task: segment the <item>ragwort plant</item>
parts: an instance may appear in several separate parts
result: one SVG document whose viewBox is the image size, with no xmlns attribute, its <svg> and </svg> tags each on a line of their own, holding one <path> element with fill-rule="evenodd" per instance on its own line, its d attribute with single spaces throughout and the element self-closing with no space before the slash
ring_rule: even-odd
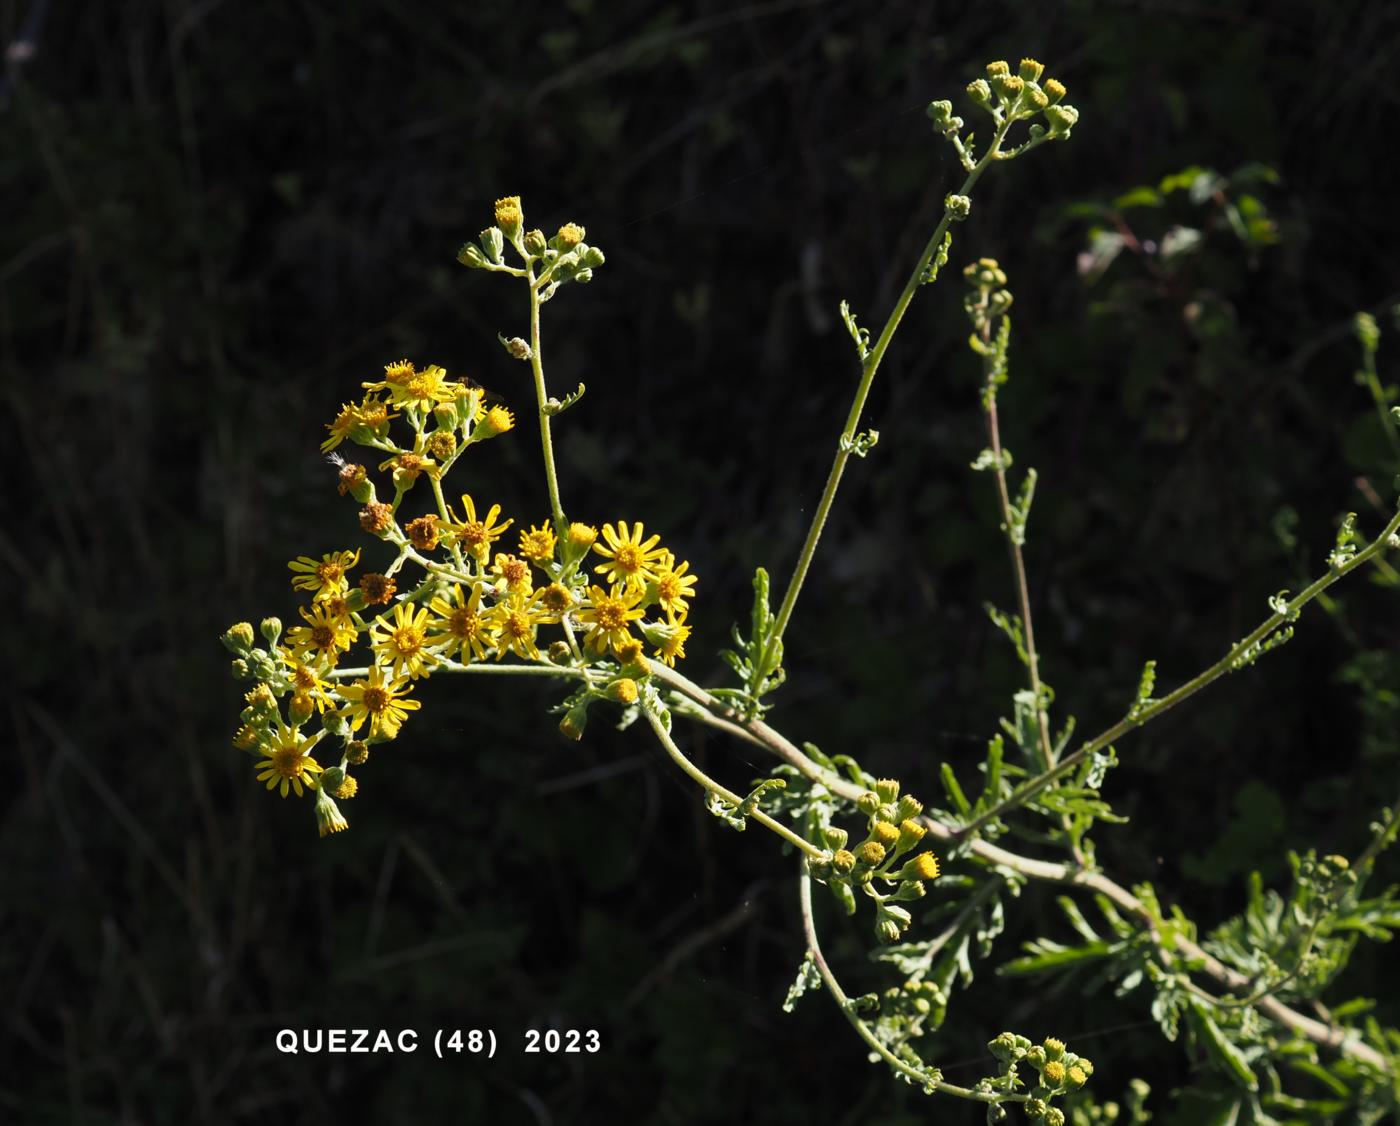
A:
<svg viewBox="0 0 1400 1126">
<path fill-rule="evenodd" d="M 723 655 L 737 681 L 706 689 L 680 674 L 698 577 L 641 524 L 571 522 L 555 471 L 551 427 L 585 392 L 551 397 L 542 360 L 541 309 L 568 285 L 587 283 L 606 258 L 571 221 L 551 237 L 527 227 L 518 197 L 497 200 L 493 224 L 458 254 L 461 264 L 517 283 L 528 308 L 528 337 L 500 337 L 503 348 L 531 371 L 549 512 L 537 523 L 518 523 L 478 495 L 449 503 L 443 480 L 473 445 L 515 432 L 514 415 L 439 366 L 394 361 L 333 419 L 323 448 L 339 465 L 339 492 L 358 503 L 361 529 L 389 549 L 390 562 L 351 581 L 360 549 L 291 561 L 292 588 L 309 596 L 297 626 L 236 624 L 224 635 L 238 678 L 251 682 L 234 745 L 256 759 L 256 779 L 284 795 L 310 793 L 321 835 L 347 828 L 339 803 L 352 798 L 374 747 L 399 737 L 427 681 L 447 673 L 557 678 L 570 689 L 556 707 L 564 735 L 579 740 L 594 706 L 621 707 L 623 725 L 643 718 L 674 764 L 702 789 L 710 812 L 738 831 L 758 823 L 795 855 L 806 952 L 784 1009 L 809 990 L 825 989 L 875 1060 L 922 1090 L 986 1104 L 988 1122 L 1005 1120 L 1013 1107 L 1034 1123 L 1147 1121 L 1145 1083 L 1117 1078 L 1124 1102 L 1096 1103 L 1086 1090 L 1094 1065 L 1053 1037 L 1038 1043 L 1008 1030 L 992 1040 L 986 1077 L 966 1087 L 946 1082 L 920 1041 L 945 1022 L 957 985 L 971 981 L 973 960 L 989 959 L 1008 902 L 1031 880 L 1063 885 L 1066 935 L 1039 939 L 999 971 L 1014 975 L 1091 973 L 1121 994 L 1140 993 L 1169 1041 L 1184 1031 L 1215 1073 L 1210 1113 L 1222 1121 L 1377 1121 L 1396 1104 L 1400 1034 L 1368 1017 L 1364 999 L 1328 1008 L 1321 999 L 1360 938 L 1385 939 L 1400 922 L 1396 890 L 1362 896 L 1376 857 L 1400 832 L 1400 802 L 1381 813 L 1359 857 L 1292 855 L 1293 884 L 1286 894 L 1252 883 L 1244 912 L 1201 937 L 1195 923 L 1146 883 L 1125 889 L 1097 865 L 1092 830 L 1116 820 L 1103 788 L 1120 740 L 1230 673 L 1244 669 L 1290 638 L 1303 611 L 1335 584 L 1400 546 L 1400 513 L 1368 541 L 1348 515 L 1320 577 L 1270 598 L 1267 617 L 1210 667 L 1164 692 L 1150 660 L 1120 721 L 1077 743 L 1073 717 L 1057 717 L 1036 646 L 1025 551 L 1036 471 L 1017 474 L 1000 434 L 999 399 L 1008 382 L 1012 296 L 999 263 L 979 257 L 963 270 L 987 445 L 971 467 L 990 476 L 1010 563 L 1014 611 L 989 610 L 1024 666 L 1025 681 L 987 747 L 980 792 L 970 795 L 945 762 L 940 800 L 926 805 L 895 780 L 874 778 L 850 755 L 797 744 L 764 722 L 770 696 L 784 683 L 783 641 L 848 463 L 874 449 L 879 433 L 860 427 L 871 384 L 912 300 L 949 262 L 954 226 L 969 217 L 973 189 L 990 169 L 1069 135 L 1078 117 L 1061 84 L 1028 58 L 1015 69 L 996 61 L 966 89 L 988 131 L 978 143 L 946 100 L 927 107 L 935 131 L 954 147 L 965 172 L 877 336 L 840 307 L 860 365 L 859 383 L 805 541 L 776 612 L 770 605 L 768 572 L 756 570 L 751 621 Z M 895 974 L 885 992 L 850 997 L 822 949 L 812 886 L 819 884 L 851 915 L 868 912 L 876 960 Z M 781 762 L 744 793 L 725 787 L 688 758 L 673 729 L 676 718 L 705 724 L 768 750 Z M 1014 830 L 1042 843 L 1051 856 L 1016 853 L 997 843 Z M 371 451 L 377 473 L 337 452 L 348 444 Z"/>
</svg>

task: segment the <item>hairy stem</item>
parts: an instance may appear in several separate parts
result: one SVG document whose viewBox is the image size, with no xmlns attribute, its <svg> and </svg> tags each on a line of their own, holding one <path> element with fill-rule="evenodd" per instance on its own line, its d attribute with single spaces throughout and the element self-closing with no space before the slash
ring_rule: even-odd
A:
<svg viewBox="0 0 1400 1126">
<path fill-rule="evenodd" d="M 557 536 L 562 539 L 567 535 L 568 527 L 561 502 L 552 443 L 551 418 L 545 407 L 548 401 L 541 355 L 540 300 L 537 280 L 527 273 L 530 297 L 531 365 L 535 387 L 542 453 L 554 527 Z"/>
</svg>

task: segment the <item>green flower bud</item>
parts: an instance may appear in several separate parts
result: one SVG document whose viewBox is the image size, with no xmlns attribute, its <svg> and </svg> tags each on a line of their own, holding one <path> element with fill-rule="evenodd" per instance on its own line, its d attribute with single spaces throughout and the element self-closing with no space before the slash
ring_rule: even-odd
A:
<svg viewBox="0 0 1400 1126">
<path fill-rule="evenodd" d="M 850 873 L 856 865 L 856 858 L 853 853 L 841 847 L 834 853 L 832 859 L 833 869 L 839 874 L 844 875 Z"/>
<path fill-rule="evenodd" d="M 275 646 L 282 631 L 282 623 L 279 618 L 274 616 L 263 619 L 260 624 L 260 632 L 270 646 Z"/>
<path fill-rule="evenodd" d="M 878 941 L 884 944 L 890 944 L 896 942 L 902 933 L 902 929 L 896 921 L 885 917 L 876 923 L 875 930 Z"/>
<path fill-rule="evenodd" d="M 1056 79 L 1052 78 L 1046 80 L 1042 88 L 1047 96 L 1051 105 L 1059 103 L 1063 98 L 1066 92 L 1064 85 Z"/>
<path fill-rule="evenodd" d="M 952 221 L 964 221 L 970 213 L 971 201 L 969 197 L 950 193 L 945 198 L 945 212 Z"/>
<path fill-rule="evenodd" d="M 923 807 L 922 803 L 911 795 L 906 794 L 899 799 L 896 811 L 896 821 L 900 823 L 916 817 L 922 813 Z"/>
<path fill-rule="evenodd" d="M 542 231 L 533 228 L 523 236 L 523 244 L 527 253 L 533 256 L 537 256 L 543 253 L 548 246 L 548 242 Z"/>
<path fill-rule="evenodd" d="M 953 116 L 952 111 L 953 107 L 951 102 L 946 99 L 929 103 L 926 111 L 935 129 L 940 130 L 944 129 Z"/>
<path fill-rule="evenodd" d="M 1007 62 L 998 60 L 988 64 L 985 69 L 986 75 L 990 79 L 1008 75 L 1011 71 Z"/>
<path fill-rule="evenodd" d="M 1051 139 L 1067 138 L 1073 126 L 1077 123 L 1079 116 L 1077 109 L 1068 105 L 1051 105 L 1044 111 L 1048 127 L 1048 133 Z"/>
<path fill-rule="evenodd" d="M 550 661 L 557 665 L 565 665 L 569 663 L 572 655 L 567 642 L 559 640 L 551 643 L 547 650 L 547 655 Z"/>
<path fill-rule="evenodd" d="M 587 721 L 587 700 L 570 708 L 561 720 L 559 726 L 559 731 L 567 737 L 576 741 L 581 740 Z"/>
<path fill-rule="evenodd" d="M 1041 1069 L 1045 1066 L 1047 1059 L 1044 1048 L 1037 1045 L 1029 1049 L 1026 1053 L 1024 1058 L 1027 1064 L 1037 1070 Z"/>
<path fill-rule="evenodd" d="M 362 765 L 368 760 L 369 754 L 368 746 L 362 741 L 354 740 L 347 745 L 345 753 L 346 761 L 353 765 Z"/>
<path fill-rule="evenodd" d="M 457 262 L 469 268 L 484 268 L 488 264 L 485 255 L 475 244 L 467 243 L 460 248 L 457 257 Z"/>
<path fill-rule="evenodd" d="M 339 766 L 329 768 L 323 772 L 317 783 L 328 792 L 333 792 L 341 786 L 345 779 L 345 772 Z"/>
<path fill-rule="evenodd" d="M 848 843 L 849 835 L 845 829 L 829 826 L 822 830 L 823 842 L 829 847 L 835 849 L 844 849 Z"/>
<path fill-rule="evenodd" d="M 1029 58 L 1024 58 L 1019 62 L 1018 76 L 1026 82 L 1037 82 L 1043 73 L 1045 67 L 1037 61 Z"/>
<path fill-rule="evenodd" d="M 1366 312 L 1359 312 L 1354 319 L 1354 329 L 1358 340 L 1369 353 L 1377 350 L 1380 336 L 1379 328 L 1375 317 Z"/>
<path fill-rule="evenodd" d="M 229 651 L 237 655 L 246 653 L 251 647 L 255 639 L 252 625 L 247 622 L 239 622 L 229 628 L 221 637 L 221 641 Z"/>
<path fill-rule="evenodd" d="M 1047 1062 L 1041 1070 L 1042 1082 L 1049 1087 L 1059 1087 L 1064 1081 L 1066 1077 L 1066 1069 L 1063 1063 L 1053 1058 Z"/>
<path fill-rule="evenodd" d="M 1016 100 L 1022 92 L 1025 84 L 1020 77 L 1011 75 L 1003 75 L 993 79 L 991 83 L 992 88 L 1003 102 L 1011 102 Z"/>
<path fill-rule="evenodd" d="M 288 718 L 293 725 L 300 725 L 310 718 L 315 710 L 315 702 L 310 696 L 303 694 L 293 694 L 290 699 L 288 705 Z"/>
<path fill-rule="evenodd" d="M 926 894 L 925 884 L 916 879 L 902 881 L 892 898 L 898 901 L 913 901 L 923 898 Z"/>
<path fill-rule="evenodd" d="M 1088 1077 L 1086 1073 L 1078 1066 L 1072 1066 L 1067 1069 L 1066 1076 L 1067 1081 L 1070 1087 L 1076 1089 L 1083 1087 L 1087 1081 Z"/>
<path fill-rule="evenodd" d="M 520 197 L 516 196 L 502 197 L 496 201 L 494 211 L 495 224 L 505 237 L 513 239 L 517 236 L 523 224 L 523 212 Z"/>
<path fill-rule="evenodd" d="M 584 269 L 595 270 L 603 265 L 606 261 L 604 253 L 601 249 L 595 246 L 590 246 L 580 252 L 579 263 Z"/>
<path fill-rule="evenodd" d="M 246 680 L 251 678 L 250 666 L 246 660 L 240 658 L 231 661 L 231 668 L 233 677 L 238 680 Z"/>
<path fill-rule="evenodd" d="M 873 816 L 878 810 L 881 804 L 879 796 L 875 793 L 867 791 L 858 798 L 856 804 L 860 812 L 868 816 Z"/>
<path fill-rule="evenodd" d="M 1001 1062 L 1006 1063 L 1017 1057 L 1016 1037 L 1011 1032 L 1003 1032 L 992 1041 L 988 1043 L 988 1049 L 995 1058 Z"/>
<path fill-rule="evenodd" d="M 881 779 L 876 782 L 875 791 L 882 804 L 895 802 L 899 796 L 900 784 L 896 779 Z"/>
<path fill-rule="evenodd" d="M 1065 1116 L 1062 1110 L 1056 1107 L 1048 1108 L 1044 1117 L 1045 1126 L 1064 1126 L 1065 1122 Z"/>
<path fill-rule="evenodd" d="M 1050 1060 L 1058 1060 L 1062 1058 L 1065 1052 L 1065 1045 L 1063 1041 L 1052 1037 L 1044 1039 L 1043 1046 L 1046 1054 L 1046 1058 Z"/>
<path fill-rule="evenodd" d="M 1031 1098 L 1026 1101 L 1024 1108 L 1025 1112 L 1030 1119 L 1035 1120 L 1044 1116 L 1048 1108 L 1044 1100 L 1037 1098 Z"/>
<path fill-rule="evenodd" d="M 479 238 L 482 248 L 488 260 L 494 264 L 500 264 L 503 258 L 504 236 L 499 228 L 494 226 L 480 232 Z"/>
<path fill-rule="evenodd" d="M 1049 104 L 1049 98 L 1039 86 L 1029 85 L 1025 88 L 1024 101 L 1037 110 L 1044 110 Z"/>
<path fill-rule="evenodd" d="M 317 784 L 315 810 L 319 835 L 323 837 L 331 834 L 340 832 L 348 828 L 348 822 L 340 812 L 335 802 L 324 787 Z"/>
<path fill-rule="evenodd" d="M 868 841 L 860 846 L 856 851 L 856 857 L 861 865 L 871 868 L 877 867 L 885 859 L 886 851 L 882 845 L 874 841 Z"/>
<path fill-rule="evenodd" d="M 1082 1071 L 1086 1077 L 1091 1077 L 1094 1072 L 1094 1068 L 1092 1062 L 1086 1058 L 1081 1057 L 1076 1060 L 1075 1066 Z"/>
<path fill-rule="evenodd" d="M 992 91 L 987 81 L 983 79 L 978 79 L 966 86 L 966 93 L 978 106 L 989 107 L 992 101 Z"/>
<path fill-rule="evenodd" d="M 918 844 L 926 834 L 927 830 L 919 823 L 911 819 L 905 819 L 899 823 L 899 834 L 896 846 L 896 852 L 903 853 Z"/>
<path fill-rule="evenodd" d="M 578 270 L 573 276 L 573 280 L 581 284 L 586 284 L 592 281 L 593 275 L 593 269 L 584 268 Z"/>
</svg>

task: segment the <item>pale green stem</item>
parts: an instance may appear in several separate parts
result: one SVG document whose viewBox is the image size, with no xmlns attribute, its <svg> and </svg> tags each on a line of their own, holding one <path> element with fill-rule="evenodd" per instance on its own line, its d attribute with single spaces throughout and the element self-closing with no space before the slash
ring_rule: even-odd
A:
<svg viewBox="0 0 1400 1126">
<path fill-rule="evenodd" d="M 562 507 L 553 451 L 550 416 L 545 409 L 548 401 L 541 356 L 540 304 L 536 278 L 527 274 L 530 295 L 531 367 L 534 379 L 544 468 L 556 535 L 562 539 L 567 536 L 568 526 Z"/>
<path fill-rule="evenodd" d="M 736 809 L 743 804 L 744 798 L 722 786 L 703 772 L 681 752 L 667 730 L 661 717 L 648 708 L 642 708 L 659 741 L 672 759 L 692 780 Z M 825 851 L 816 847 L 761 810 L 756 808 L 748 817 L 767 828 L 812 859 L 825 860 L 828 855 Z"/>
<path fill-rule="evenodd" d="M 946 210 L 921 254 L 879 336 L 863 363 L 861 379 L 845 423 L 825 486 L 809 526 L 808 532 L 769 637 L 759 669 L 764 668 L 785 631 L 813 558 L 851 452 L 861 415 L 876 373 L 915 293 L 922 284 L 927 268 L 940 247 L 952 220 Z M 969 172 L 957 194 L 967 195 L 990 163 L 995 160 L 1000 146 L 1011 123 L 1008 119 L 999 126 L 987 152 Z"/>
<path fill-rule="evenodd" d="M 1216 663 L 1166 696 L 1153 701 L 1117 723 L 1085 744 L 1047 771 L 1025 783 L 1003 801 L 956 830 L 954 836 L 961 840 L 1028 800 L 1071 771 L 1092 754 L 1103 749 L 1125 734 L 1172 708 L 1232 670 L 1236 661 L 1280 626 L 1293 619 L 1303 607 L 1340 579 L 1388 549 L 1388 541 L 1400 528 L 1399 511 L 1379 535 L 1349 560 L 1316 580 L 1232 648 Z"/>
<path fill-rule="evenodd" d="M 965 1099 L 982 1102 L 1026 1101 L 1027 1095 L 991 1094 L 933 1079 L 893 1054 L 878 1038 L 858 1013 L 833 973 L 822 952 L 815 925 L 811 889 L 812 880 L 804 859 L 799 884 L 801 910 L 807 948 L 822 980 L 843 1015 L 863 1041 L 892 1068 L 919 1087 Z"/>
</svg>

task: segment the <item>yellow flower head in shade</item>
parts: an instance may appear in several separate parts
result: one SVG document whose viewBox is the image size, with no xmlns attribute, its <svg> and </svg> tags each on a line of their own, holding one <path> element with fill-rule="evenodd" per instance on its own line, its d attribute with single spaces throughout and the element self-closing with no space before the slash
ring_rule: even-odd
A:
<svg viewBox="0 0 1400 1126">
<path fill-rule="evenodd" d="M 554 531 L 546 524 L 520 531 L 519 553 L 522 557 L 540 566 L 553 559 L 557 540 Z"/>
<path fill-rule="evenodd" d="M 533 597 L 517 594 L 498 602 L 487 615 L 496 640 L 496 656 L 498 661 L 510 652 L 525 660 L 540 660 L 540 655 L 536 641 L 536 633 L 543 616 L 537 595 Z"/>
<path fill-rule="evenodd" d="M 500 537 L 513 522 L 510 518 L 501 523 L 496 523 L 502 509 L 499 504 L 492 505 L 484 519 L 479 519 L 475 504 L 471 496 L 464 494 L 460 499 L 466 518 L 459 521 L 450 509 L 451 521 L 446 530 L 453 539 L 479 560 L 484 560 L 489 553 L 490 545 Z"/>
<path fill-rule="evenodd" d="M 302 662 L 289 650 L 278 647 L 277 654 L 287 669 L 289 683 L 294 696 L 307 698 L 313 702 L 316 711 L 323 712 L 326 706 L 331 704 L 331 685 L 319 676 L 315 667 Z"/>
<path fill-rule="evenodd" d="M 683 659 L 686 655 L 684 646 L 691 633 L 691 627 L 681 623 L 676 623 L 668 632 L 661 642 L 654 650 L 656 656 L 669 666 L 674 667 L 675 661 L 679 658 Z"/>
<path fill-rule="evenodd" d="M 364 430 L 381 439 L 387 432 L 388 422 L 399 415 L 390 412 L 388 404 L 375 398 L 372 389 L 359 404 L 343 404 L 335 419 L 327 425 L 329 435 L 321 444 L 322 452 L 331 452 L 347 439 L 354 439 L 356 431 Z M 365 386 L 382 389 L 386 384 L 365 384 Z"/>
<path fill-rule="evenodd" d="M 358 550 L 334 552 L 325 555 L 319 561 L 307 556 L 302 556 L 287 565 L 294 573 L 291 581 L 294 589 L 312 591 L 316 600 L 344 594 L 348 588 L 346 573 L 358 563 L 360 555 Z"/>
<path fill-rule="evenodd" d="M 631 531 L 624 522 L 604 525 L 602 535 L 605 545 L 594 544 L 593 550 L 605 558 L 606 562 L 595 567 L 595 572 L 604 575 L 610 583 L 625 583 L 630 587 L 641 587 L 656 577 L 656 567 L 667 555 L 666 549 L 657 546 L 660 540 L 659 534 L 644 539 L 645 531 L 642 522 L 634 522 Z"/>
<path fill-rule="evenodd" d="M 392 676 L 399 677 L 406 675 L 411 678 L 428 675 L 438 658 L 428 647 L 428 628 L 429 610 L 401 602 L 393 608 L 392 621 L 385 615 L 376 620 L 371 629 L 371 645 L 374 650 L 377 664 L 389 666 Z"/>
<path fill-rule="evenodd" d="M 265 783 L 268 790 L 280 788 L 280 793 L 284 798 L 291 789 L 300 797 L 304 787 L 314 787 L 314 777 L 324 769 L 308 754 L 320 736 L 300 740 L 295 729 L 287 729 L 267 745 L 260 747 L 261 760 L 256 764 L 258 781 Z"/>
<path fill-rule="evenodd" d="M 675 619 L 684 619 L 688 611 L 688 599 L 693 598 L 697 577 L 687 573 L 689 565 L 686 561 L 676 564 L 674 555 L 668 551 L 656 569 L 654 582 L 657 599 L 670 616 Z"/>
<path fill-rule="evenodd" d="M 610 649 L 615 650 L 631 638 L 629 624 L 644 617 L 644 610 L 638 605 L 643 595 L 642 590 L 614 584 L 610 592 L 595 584 L 589 587 L 589 606 L 579 611 L 577 617 L 587 628 L 585 640 L 600 655 Z"/>
<path fill-rule="evenodd" d="M 435 597 L 428 605 L 435 617 L 429 622 L 430 642 L 443 656 L 449 657 L 459 652 L 462 663 L 484 658 L 495 643 L 491 629 L 480 608 L 482 587 L 473 585 L 470 595 L 464 600 L 462 585 L 453 585 L 447 598 Z"/>
<path fill-rule="evenodd" d="M 352 732 L 357 732 L 368 720 L 370 740 L 388 740 L 396 737 L 408 713 L 421 707 L 421 702 L 406 697 L 409 688 L 404 678 L 391 678 L 386 668 L 380 664 L 369 668 L 367 678 L 338 686 L 336 692 L 345 703 L 340 713 L 348 720 Z"/>
<path fill-rule="evenodd" d="M 506 591 L 512 595 L 530 595 L 533 590 L 533 577 L 528 563 L 517 556 L 501 553 L 492 560 L 491 572 L 504 582 Z"/>
<path fill-rule="evenodd" d="M 300 660 L 307 663 L 323 663 L 333 666 L 337 663 L 340 653 L 348 650 L 358 636 L 358 632 L 348 618 L 337 612 L 339 606 L 333 606 L 327 600 L 313 603 L 309 611 L 304 607 L 299 611 L 308 624 L 292 628 L 287 632 L 286 639 L 292 653 Z"/>
</svg>

